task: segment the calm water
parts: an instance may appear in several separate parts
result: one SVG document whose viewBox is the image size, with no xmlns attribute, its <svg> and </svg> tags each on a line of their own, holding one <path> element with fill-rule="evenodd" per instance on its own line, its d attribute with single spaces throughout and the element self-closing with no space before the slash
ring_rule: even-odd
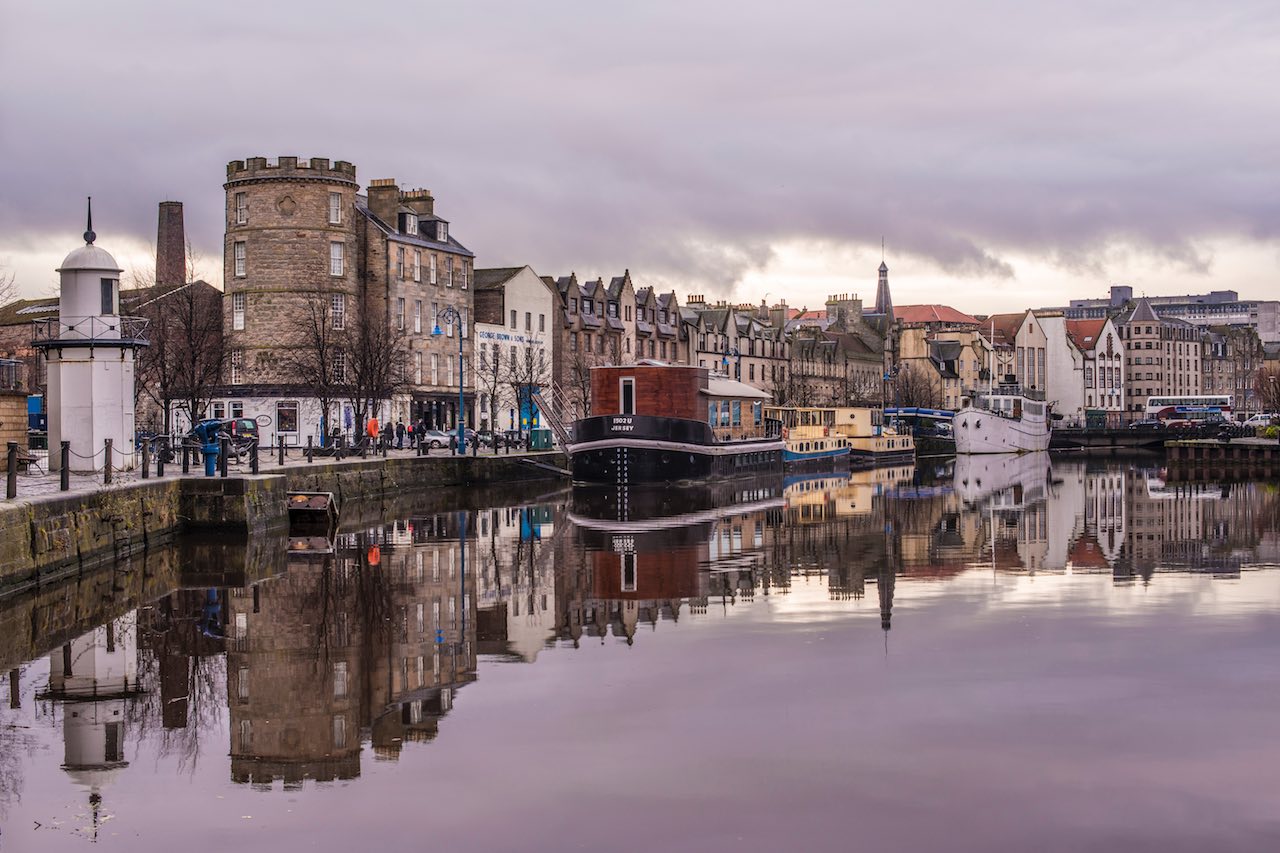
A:
<svg viewBox="0 0 1280 853">
<path fill-rule="evenodd" d="M 89 841 L 117 850 L 529 850 L 1220 851 L 1280 849 L 1280 493 L 1273 483 L 1172 485 L 1147 463 L 1085 463 L 1029 458 L 660 492 L 596 490 L 508 497 L 441 514 L 420 506 L 351 509 L 337 541 L 188 542 L 75 584 L 0 605 L 0 672 L 11 672 L 0 714 L 0 852 L 81 850 Z"/>
</svg>

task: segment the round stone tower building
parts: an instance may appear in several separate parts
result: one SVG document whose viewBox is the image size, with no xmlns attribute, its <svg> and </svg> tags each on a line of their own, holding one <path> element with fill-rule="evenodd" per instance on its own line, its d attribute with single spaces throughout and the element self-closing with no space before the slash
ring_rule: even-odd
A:
<svg viewBox="0 0 1280 853">
<path fill-rule="evenodd" d="M 299 365 L 323 350 L 315 340 L 319 324 L 327 330 L 341 330 L 357 308 L 356 169 L 350 162 L 282 156 L 275 163 L 259 156 L 227 165 L 224 259 L 224 325 L 227 351 L 225 416 L 268 416 L 273 424 L 263 429 L 262 439 L 282 437 L 291 444 L 300 441 L 300 424 L 316 423 L 315 413 L 298 410 L 315 404 Z M 221 401 L 215 403 L 215 416 L 222 407 Z"/>
</svg>

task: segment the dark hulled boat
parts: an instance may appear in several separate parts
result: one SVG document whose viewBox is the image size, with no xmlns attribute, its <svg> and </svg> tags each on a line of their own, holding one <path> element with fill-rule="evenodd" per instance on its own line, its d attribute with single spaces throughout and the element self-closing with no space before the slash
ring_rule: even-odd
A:
<svg viewBox="0 0 1280 853">
<path fill-rule="evenodd" d="M 574 481 L 626 484 L 740 476 L 781 471 L 783 447 L 780 424 L 764 418 L 764 406 L 770 395 L 747 384 L 709 373 L 705 368 L 646 361 L 634 365 L 591 368 L 592 414 L 574 423 L 572 444 L 567 448 Z"/>
</svg>

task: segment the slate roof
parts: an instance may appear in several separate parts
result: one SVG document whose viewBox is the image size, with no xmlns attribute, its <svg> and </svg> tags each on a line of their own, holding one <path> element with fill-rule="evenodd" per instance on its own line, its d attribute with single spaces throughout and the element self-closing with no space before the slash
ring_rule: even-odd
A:
<svg viewBox="0 0 1280 853">
<path fill-rule="evenodd" d="M 1107 321 L 1104 317 L 1103 319 L 1076 320 L 1065 320 L 1066 333 L 1075 346 L 1082 351 L 1094 350 L 1099 341 L 1100 334 Z"/>
<path fill-rule="evenodd" d="M 473 284 L 476 290 L 490 290 L 500 288 L 517 275 L 525 267 L 511 267 L 505 268 L 473 269 Z"/>
<path fill-rule="evenodd" d="M 974 317 L 959 311 L 949 306 L 937 304 L 894 306 L 894 316 L 905 324 L 949 323 L 954 324 L 967 324 L 975 326 L 981 326 L 981 321 Z"/>
</svg>

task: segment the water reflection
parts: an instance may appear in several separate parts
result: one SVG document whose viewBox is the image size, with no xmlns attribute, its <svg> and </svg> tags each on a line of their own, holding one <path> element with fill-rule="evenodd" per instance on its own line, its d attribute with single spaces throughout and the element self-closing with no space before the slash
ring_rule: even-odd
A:
<svg viewBox="0 0 1280 853">
<path fill-rule="evenodd" d="M 844 475 L 771 478 L 682 489 L 584 489 L 509 505 L 396 516 L 344 530 L 330 543 L 190 542 L 72 584 L 3 605 L 0 661 L 10 673 L 10 702 L 0 727 L 0 817 L 21 808 L 36 822 L 71 800 L 82 803 L 74 834 L 99 837 L 112 805 L 112 790 L 138 785 L 139 765 L 246 790 L 290 789 L 368 776 L 367 762 L 398 762 L 406 750 L 436 740 L 473 682 L 504 679 L 502 664 L 535 664 L 592 643 L 635 645 L 686 620 L 735 619 L 739 613 L 769 622 L 874 619 L 883 634 L 926 630 L 929 602 L 976 589 L 963 578 L 995 578 L 990 607 L 1028 593 L 1018 579 L 1098 575 L 1103 590 L 1160 584 L 1159 573 L 1206 573 L 1225 583 L 1280 563 L 1280 497 L 1270 483 L 1170 483 L 1158 466 L 1052 458 L 1042 453 L 1011 460 L 964 458 L 919 469 L 903 466 Z M 33 769 L 59 742 L 61 783 Z M 1274 608 L 1274 592 L 1260 598 L 1246 591 L 1222 599 Z M 1042 584 L 1028 606 L 1054 607 L 1058 593 Z"/>
</svg>

